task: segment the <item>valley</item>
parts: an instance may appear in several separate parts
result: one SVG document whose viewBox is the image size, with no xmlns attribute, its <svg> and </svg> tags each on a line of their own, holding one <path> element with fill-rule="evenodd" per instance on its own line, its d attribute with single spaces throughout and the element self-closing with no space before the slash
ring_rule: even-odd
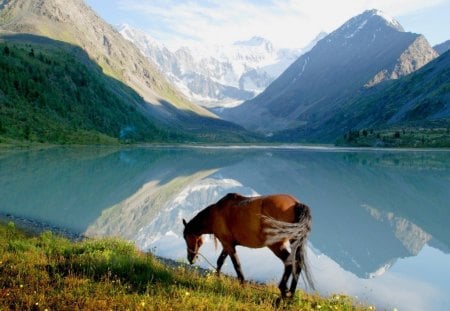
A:
<svg viewBox="0 0 450 311">
<path fill-rule="evenodd" d="M 449 232 L 450 156 L 450 37 L 450 1 L 414 1 L 376 2 L 381 8 L 371 8 L 372 2 L 209 0 L 177 1 L 101 0 L 0 0 L 0 309 L 173 310 L 197 309 L 288 310 L 447 310 L 450 303 L 450 236 Z M 288 251 L 275 248 L 276 243 L 260 249 L 240 247 L 235 236 L 230 247 L 215 245 L 213 236 L 195 237 L 203 249 L 191 270 L 185 258 L 192 255 L 191 245 L 186 249 L 186 221 L 232 192 L 251 197 L 287 193 L 311 208 L 312 229 L 308 237 L 292 235 L 300 216 L 263 231 L 257 220 L 249 227 L 261 236 L 286 228 L 279 245 L 301 241 L 308 251 L 297 258 L 310 266 L 316 289 L 301 280 L 292 286 L 292 298 L 280 296 L 278 282 L 289 275 L 289 263 L 278 260 Z M 246 283 L 235 281 L 233 252 L 239 253 Z M 219 255 L 224 264 L 221 278 L 215 276 L 215 263 Z M 264 203 L 255 217 L 273 216 Z M 78 241 L 64 240 L 60 233 Z M 224 225 L 212 220 L 211 227 Z"/>
<path fill-rule="evenodd" d="M 6 71 L 1 91 L 0 134 L 2 143 L 13 144 L 24 142 L 67 144 L 168 143 L 320 143 L 358 146 L 413 147 L 448 147 L 450 123 L 448 41 L 431 47 L 425 36 L 405 31 L 400 23 L 380 10 L 368 10 L 352 18 L 330 33 L 320 33 L 309 45 L 302 48 L 279 48 L 267 39 L 257 36 L 227 45 L 203 46 L 182 46 L 170 49 L 143 31 L 126 24 L 112 27 L 81 0 L 70 0 L 67 5 L 61 0 L 3 0 L 0 13 L 0 39 L 3 48 L 15 50 L 22 59 L 16 61 L 29 70 L 15 69 L 10 54 L 0 53 Z M 65 68 L 64 79 L 54 79 L 53 64 L 62 57 Z M 398 131 L 419 133 L 420 138 L 383 140 Z M 33 61 L 25 52 L 26 48 L 46 57 L 48 65 Z M 103 93 L 95 91 L 98 85 L 86 76 L 95 76 L 102 86 Z M 75 62 L 74 73 L 83 77 L 82 83 L 67 70 Z M 356 139 L 364 131 L 377 132 L 375 136 Z M 49 83 L 56 85 L 58 95 L 44 89 Z M 439 132 L 438 138 L 427 138 L 427 130 Z M 14 72 L 22 72 L 19 81 Z M 80 94 L 91 96 L 80 100 Z M 104 94 L 102 100 L 96 100 L 99 94 Z M 35 74 L 46 70 L 46 75 Z M 63 84 L 70 79 L 70 86 Z M 80 67 L 83 73 L 75 73 Z M 50 96 L 54 104 L 49 103 Z"/>
</svg>

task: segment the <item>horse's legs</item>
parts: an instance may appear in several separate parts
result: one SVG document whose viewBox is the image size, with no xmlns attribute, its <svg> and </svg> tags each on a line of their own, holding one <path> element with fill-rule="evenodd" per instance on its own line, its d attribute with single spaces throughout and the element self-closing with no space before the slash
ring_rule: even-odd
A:
<svg viewBox="0 0 450 311">
<path fill-rule="evenodd" d="M 291 251 L 295 251 L 295 269 L 293 269 L 290 291 L 291 295 L 294 296 L 298 282 L 299 276 L 301 274 L 301 270 L 302 262 L 301 263 L 302 258 L 300 252 L 301 254 L 302 248 L 301 250 L 302 245 L 298 245 L 296 249 Z"/>
<path fill-rule="evenodd" d="M 217 271 L 216 269 L 217 275 L 221 275 L 220 274 L 221 267 L 222 267 L 225 260 L 228 255 L 224 248 L 218 258 L 217 263 Z"/>
<path fill-rule="evenodd" d="M 290 276 L 292 272 L 293 267 L 291 262 L 287 262 L 287 260 L 290 254 L 288 250 L 286 248 L 284 243 L 280 242 L 275 244 L 268 246 L 276 256 L 282 260 L 285 266 L 284 272 L 280 281 L 279 286 L 280 291 L 283 298 L 286 297 L 289 292 L 288 290 L 287 292 L 287 283 Z"/>
<path fill-rule="evenodd" d="M 245 282 L 244 281 L 244 277 L 241 268 L 240 262 L 238 257 L 234 246 L 232 246 L 227 249 L 227 252 L 231 259 L 234 267 L 237 274 L 237 276 L 241 283 Z"/>
<path fill-rule="evenodd" d="M 235 245 L 233 242 L 228 241 L 224 241 L 220 239 L 223 249 L 218 259 L 217 265 L 219 266 L 217 268 L 219 272 L 227 255 L 229 255 L 231 259 L 239 280 L 242 284 L 245 281 L 241 268 L 240 262 L 236 252 Z"/>
</svg>

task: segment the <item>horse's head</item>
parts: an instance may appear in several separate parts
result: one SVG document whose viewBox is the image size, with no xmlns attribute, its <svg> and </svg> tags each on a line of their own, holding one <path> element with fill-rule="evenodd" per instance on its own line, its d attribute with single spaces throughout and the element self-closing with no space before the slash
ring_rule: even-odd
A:
<svg viewBox="0 0 450 311">
<path fill-rule="evenodd" d="M 193 264 L 197 258 L 199 249 L 203 243 L 203 240 L 201 235 L 196 235 L 192 233 L 187 230 L 187 222 L 183 219 L 184 228 L 183 235 L 187 245 L 187 257 L 190 264 Z"/>
</svg>

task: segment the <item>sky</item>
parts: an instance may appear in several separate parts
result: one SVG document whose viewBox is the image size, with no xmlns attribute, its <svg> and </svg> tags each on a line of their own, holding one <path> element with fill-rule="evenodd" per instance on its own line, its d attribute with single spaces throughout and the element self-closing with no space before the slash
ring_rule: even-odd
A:
<svg viewBox="0 0 450 311">
<path fill-rule="evenodd" d="M 261 36 L 271 41 L 275 46 L 285 48 L 300 48 L 306 46 L 322 31 L 330 33 L 352 17 L 368 9 L 379 9 L 398 20 L 405 30 L 425 35 L 432 46 L 450 39 L 450 0 L 342 0 L 338 1 L 328 0 L 199 0 L 84 0 L 100 16 L 112 25 L 128 24 L 144 31 L 167 46 L 173 48 L 185 45 L 198 44 L 214 45 L 219 44 L 227 45 L 236 41 L 247 40 L 254 36 Z"/>
</svg>

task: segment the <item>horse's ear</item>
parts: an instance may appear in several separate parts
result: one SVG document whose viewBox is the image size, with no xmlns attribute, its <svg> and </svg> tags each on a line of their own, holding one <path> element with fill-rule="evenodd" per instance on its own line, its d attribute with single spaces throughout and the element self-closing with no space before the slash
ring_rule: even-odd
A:
<svg viewBox="0 0 450 311">
<path fill-rule="evenodd" d="M 184 219 L 182 219 L 183 225 L 186 226 L 187 224 L 186 220 Z"/>
</svg>

